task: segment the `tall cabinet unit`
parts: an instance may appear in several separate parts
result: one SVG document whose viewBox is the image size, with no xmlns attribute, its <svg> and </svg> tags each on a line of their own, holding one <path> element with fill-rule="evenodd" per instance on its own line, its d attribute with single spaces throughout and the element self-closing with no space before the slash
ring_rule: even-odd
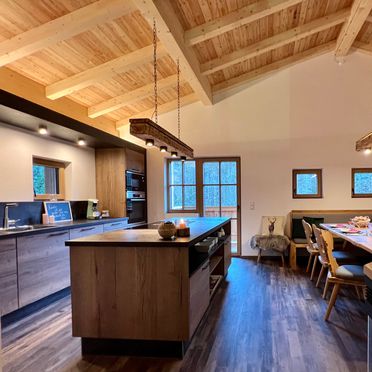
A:
<svg viewBox="0 0 372 372">
<path fill-rule="evenodd" d="M 99 204 L 101 210 L 109 210 L 111 217 L 126 217 L 126 187 L 125 170 L 132 170 L 146 174 L 146 150 L 138 147 L 138 149 L 126 148 L 106 148 L 96 149 L 96 193 Z"/>
</svg>

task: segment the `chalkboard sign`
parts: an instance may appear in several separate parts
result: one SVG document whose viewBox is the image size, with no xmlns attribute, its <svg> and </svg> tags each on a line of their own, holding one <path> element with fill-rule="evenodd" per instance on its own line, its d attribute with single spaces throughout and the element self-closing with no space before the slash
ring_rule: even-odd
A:
<svg viewBox="0 0 372 372">
<path fill-rule="evenodd" d="M 54 215 L 55 222 L 64 222 L 71 221 L 73 220 L 71 210 L 70 202 L 68 201 L 47 201 L 49 202 L 44 202 L 44 206 L 45 212 L 49 217 Z"/>
</svg>

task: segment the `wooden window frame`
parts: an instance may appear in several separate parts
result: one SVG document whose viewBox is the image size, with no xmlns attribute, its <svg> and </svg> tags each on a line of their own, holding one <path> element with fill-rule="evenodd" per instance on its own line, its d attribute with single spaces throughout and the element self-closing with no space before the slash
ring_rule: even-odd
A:
<svg viewBox="0 0 372 372">
<path fill-rule="evenodd" d="M 196 175 L 196 159 L 186 160 L 182 163 L 182 183 L 180 184 L 170 184 L 170 175 L 171 163 L 177 161 L 181 161 L 178 159 L 173 159 L 169 158 L 168 160 L 167 158 L 167 213 L 197 213 L 197 194 L 196 197 L 196 203 L 195 208 L 191 209 L 185 209 L 184 206 L 184 187 L 187 186 L 194 186 L 196 190 L 197 188 Z M 183 190 L 182 197 L 182 209 L 171 209 L 171 203 L 170 188 L 173 186 L 178 186 L 182 187 L 182 192 Z M 195 184 L 185 184 L 184 181 L 184 173 L 183 169 L 185 162 L 189 162 L 194 160 L 195 164 Z"/>
<path fill-rule="evenodd" d="M 292 198 L 295 199 L 316 199 L 323 198 L 322 174 L 322 169 L 293 169 L 292 172 Z M 315 174 L 317 175 L 318 185 L 318 189 L 316 194 L 297 194 L 297 182 L 296 182 L 298 173 L 299 174 Z"/>
<path fill-rule="evenodd" d="M 372 168 L 352 168 L 351 171 L 351 197 L 354 198 L 372 198 L 372 193 L 368 194 L 355 194 L 354 189 L 355 191 L 354 175 L 357 173 L 372 173 Z"/>
<path fill-rule="evenodd" d="M 32 166 L 37 165 L 47 166 L 55 168 L 58 168 L 58 186 L 59 194 L 44 194 L 34 195 L 34 200 L 40 201 L 43 200 L 49 200 L 53 198 L 57 198 L 57 200 L 65 200 L 65 173 L 66 163 L 58 161 L 41 158 L 33 156 Z"/>
</svg>

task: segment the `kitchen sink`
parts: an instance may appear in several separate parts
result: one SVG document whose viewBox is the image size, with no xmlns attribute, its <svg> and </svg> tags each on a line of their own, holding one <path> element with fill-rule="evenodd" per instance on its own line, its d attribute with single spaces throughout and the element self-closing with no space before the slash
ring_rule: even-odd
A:
<svg viewBox="0 0 372 372">
<path fill-rule="evenodd" d="M 51 225 L 43 225 L 39 224 L 41 225 L 22 225 L 13 227 L 5 228 L 0 228 L 0 234 L 3 233 L 18 232 L 34 230 L 51 227 Z"/>
</svg>

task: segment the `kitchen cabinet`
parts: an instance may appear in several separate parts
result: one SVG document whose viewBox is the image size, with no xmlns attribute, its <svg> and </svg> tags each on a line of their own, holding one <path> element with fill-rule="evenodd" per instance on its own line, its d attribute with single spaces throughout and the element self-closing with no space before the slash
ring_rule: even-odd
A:
<svg viewBox="0 0 372 372">
<path fill-rule="evenodd" d="M 72 229 L 70 231 L 70 239 L 75 239 L 97 234 L 103 233 L 103 225 L 98 225 L 96 226 L 90 226 Z"/>
<path fill-rule="evenodd" d="M 209 305 L 210 297 L 210 286 L 209 259 L 190 277 L 190 298 L 189 317 L 189 321 L 190 335 L 193 335 L 194 332 L 207 309 Z"/>
<path fill-rule="evenodd" d="M 17 272 L 16 249 L 16 239 L 8 239 L 0 240 L 0 316 L 10 313 L 18 308 L 18 291 Z"/>
<path fill-rule="evenodd" d="M 127 221 L 116 221 L 118 222 L 105 223 L 103 226 L 104 233 L 105 232 L 110 231 L 119 230 L 127 228 L 128 224 Z"/>
<path fill-rule="evenodd" d="M 136 172 L 145 173 L 145 154 L 127 148 L 126 151 L 126 168 L 127 170 L 131 170 Z"/>
<path fill-rule="evenodd" d="M 17 237 L 18 269 L 19 301 L 19 306 L 22 307 L 65 288 L 70 285 L 70 274 L 69 251 L 65 245 L 65 241 L 69 240 L 69 230 L 54 232 Z"/>
</svg>

